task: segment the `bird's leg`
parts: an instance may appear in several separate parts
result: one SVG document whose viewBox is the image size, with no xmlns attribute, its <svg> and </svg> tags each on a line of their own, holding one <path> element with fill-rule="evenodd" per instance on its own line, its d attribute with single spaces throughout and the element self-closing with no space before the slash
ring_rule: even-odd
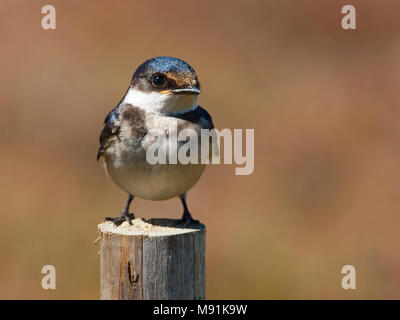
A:
<svg viewBox="0 0 400 320">
<path fill-rule="evenodd" d="M 191 224 L 197 224 L 201 223 L 197 220 L 193 219 L 188 209 L 186 201 L 186 193 L 185 193 L 181 195 L 180 196 L 180 197 L 184 210 L 182 218 L 179 220 L 178 221 L 177 225 L 182 225 L 187 226 Z"/>
<path fill-rule="evenodd" d="M 124 221 L 128 221 L 129 224 L 132 225 L 132 219 L 136 218 L 135 217 L 133 213 L 129 213 L 129 208 L 132 201 L 134 197 L 133 195 L 129 194 L 128 199 L 119 217 L 114 218 L 108 217 L 105 218 L 105 221 L 111 221 L 113 222 L 115 226 L 117 226 L 121 225 Z"/>
</svg>

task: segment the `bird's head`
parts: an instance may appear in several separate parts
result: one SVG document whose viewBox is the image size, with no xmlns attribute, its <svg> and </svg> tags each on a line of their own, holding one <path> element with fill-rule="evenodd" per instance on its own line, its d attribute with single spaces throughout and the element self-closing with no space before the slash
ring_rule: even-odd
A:
<svg viewBox="0 0 400 320">
<path fill-rule="evenodd" d="M 193 68 L 184 61 L 176 58 L 163 56 L 149 59 L 140 65 L 134 73 L 127 93 L 124 99 L 124 101 L 151 112 L 159 112 L 165 114 L 181 113 L 194 109 L 197 105 L 197 98 L 200 93 L 200 85 L 196 74 Z"/>
</svg>

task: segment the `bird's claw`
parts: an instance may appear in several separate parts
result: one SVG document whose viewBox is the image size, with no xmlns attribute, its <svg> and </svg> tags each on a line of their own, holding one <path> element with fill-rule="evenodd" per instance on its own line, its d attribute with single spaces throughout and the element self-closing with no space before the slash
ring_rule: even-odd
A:
<svg viewBox="0 0 400 320">
<path fill-rule="evenodd" d="M 105 220 L 105 221 L 109 221 L 113 222 L 115 226 L 117 226 L 121 225 L 124 221 L 128 221 L 129 224 L 132 225 L 132 221 L 135 217 L 133 213 L 126 213 L 122 212 L 120 216 L 115 218 L 110 217 L 106 217 Z"/>
<path fill-rule="evenodd" d="M 186 228 L 187 227 L 191 225 L 195 225 L 200 224 L 200 221 L 192 218 L 193 217 L 182 217 L 181 219 L 176 222 L 176 226 L 181 226 Z"/>
</svg>

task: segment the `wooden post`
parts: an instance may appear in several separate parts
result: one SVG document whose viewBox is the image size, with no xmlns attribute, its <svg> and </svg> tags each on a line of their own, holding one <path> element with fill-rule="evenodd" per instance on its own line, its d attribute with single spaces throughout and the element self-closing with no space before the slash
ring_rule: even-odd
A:
<svg viewBox="0 0 400 320">
<path fill-rule="evenodd" d="M 104 222 L 98 226 L 100 241 L 100 299 L 130 300 L 165 299 L 205 299 L 205 226 L 201 224 L 183 228 L 174 227 L 176 220 L 168 219 L 153 219 L 146 221 L 139 219 L 134 219 L 131 226 L 126 222 L 117 228 L 110 222 Z"/>
</svg>

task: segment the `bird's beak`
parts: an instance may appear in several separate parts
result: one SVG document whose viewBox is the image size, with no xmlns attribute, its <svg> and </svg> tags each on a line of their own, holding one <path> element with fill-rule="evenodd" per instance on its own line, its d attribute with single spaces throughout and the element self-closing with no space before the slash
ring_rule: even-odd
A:
<svg viewBox="0 0 400 320">
<path fill-rule="evenodd" d="M 198 88 L 194 87 L 190 87 L 190 88 L 181 89 L 167 90 L 161 91 L 162 94 L 195 94 L 197 95 L 201 93 L 201 92 Z"/>
</svg>

